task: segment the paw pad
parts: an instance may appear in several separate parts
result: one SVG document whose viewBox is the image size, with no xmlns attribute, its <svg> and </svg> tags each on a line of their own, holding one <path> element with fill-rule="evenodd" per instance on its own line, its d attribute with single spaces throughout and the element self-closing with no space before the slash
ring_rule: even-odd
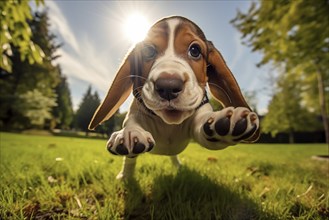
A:
<svg viewBox="0 0 329 220">
<path fill-rule="evenodd" d="M 235 123 L 235 126 L 232 133 L 233 136 L 239 136 L 243 134 L 246 130 L 248 125 L 248 122 L 246 118 L 243 118 L 239 120 Z"/>
<path fill-rule="evenodd" d="M 128 155 L 129 153 L 128 149 L 127 149 L 123 143 L 121 144 L 119 144 L 116 148 L 116 152 L 120 155 Z"/>
<path fill-rule="evenodd" d="M 135 154 L 139 154 L 143 152 L 144 152 L 145 148 L 145 145 L 141 143 L 137 143 L 139 142 L 135 143 L 134 147 L 133 148 L 133 153 Z"/>
<path fill-rule="evenodd" d="M 207 119 L 209 120 L 204 124 L 203 129 L 206 135 L 211 136 L 215 135 L 214 134 L 214 131 L 213 131 L 210 126 L 213 122 L 214 120 L 213 118 L 209 118 L 211 119 Z"/>
<path fill-rule="evenodd" d="M 215 129 L 218 135 L 219 134 L 220 136 L 224 136 L 228 134 L 230 130 L 230 119 L 229 117 L 226 117 L 222 118 L 217 121 L 216 121 L 215 125 Z"/>
<path fill-rule="evenodd" d="M 251 112 L 248 109 L 241 107 L 236 108 L 230 107 L 218 112 L 214 112 L 203 126 L 203 131 L 206 136 L 206 140 L 213 142 L 235 143 L 243 140 L 247 139 L 253 135 L 259 126 L 259 121 L 257 116 L 255 113 Z"/>
<path fill-rule="evenodd" d="M 107 149 L 111 154 L 116 155 L 126 156 L 131 158 L 135 157 L 139 154 L 151 151 L 155 145 L 153 139 L 148 132 L 125 130 L 123 128 L 123 130 L 113 133 L 109 140 L 107 144 Z"/>
</svg>

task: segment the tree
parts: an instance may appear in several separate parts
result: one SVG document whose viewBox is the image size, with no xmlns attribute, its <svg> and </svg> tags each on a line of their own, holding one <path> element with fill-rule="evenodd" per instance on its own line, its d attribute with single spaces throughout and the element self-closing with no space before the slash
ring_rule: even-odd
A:
<svg viewBox="0 0 329 220">
<path fill-rule="evenodd" d="M 55 93 L 54 89 L 60 81 L 60 77 L 59 68 L 53 65 L 53 60 L 57 58 L 56 53 L 55 53 L 59 46 L 55 43 L 55 36 L 49 32 L 49 26 L 47 13 L 46 11 L 41 13 L 35 13 L 33 19 L 29 22 L 33 35 L 32 40 L 40 45 L 40 46 L 44 52 L 44 59 L 42 63 L 37 63 L 31 64 L 26 60 L 22 61 L 21 56 L 20 49 L 14 46 L 12 48 L 13 53 L 10 59 L 12 63 L 12 74 L 5 71 L 0 71 L 0 102 L 5 104 L 1 106 L 0 115 L 0 119 L 2 126 L 4 126 L 8 129 L 24 129 L 25 125 L 29 125 L 22 118 L 27 118 L 23 115 L 21 115 L 21 109 L 16 105 L 17 101 L 21 99 L 22 95 L 26 94 L 31 91 L 36 90 L 42 94 L 42 96 L 52 99 L 55 97 Z"/>
<path fill-rule="evenodd" d="M 46 119 L 50 119 L 52 117 L 51 113 L 51 109 L 55 106 L 56 106 L 56 101 L 55 97 L 51 98 L 43 95 L 41 92 L 36 89 L 32 90 L 20 95 L 17 103 L 16 104 L 17 108 L 16 108 L 19 113 L 23 116 L 27 118 L 30 124 L 26 127 L 42 128 L 44 124 Z"/>
<path fill-rule="evenodd" d="M 73 120 L 73 110 L 70 91 L 69 88 L 66 77 L 61 74 L 60 81 L 60 83 L 55 87 L 56 97 L 56 101 L 57 105 L 53 109 L 53 115 L 54 123 L 53 127 L 59 128 L 62 129 L 69 129 Z M 59 70 L 60 74 L 62 72 Z M 61 68 L 58 66 L 59 69 Z"/>
<path fill-rule="evenodd" d="M 88 136 L 88 126 L 95 111 L 100 104 L 100 100 L 97 92 L 95 91 L 93 95 L 92 92 L 92 88 L 90 85 L 83 97 L 75 116 L 75 123 L 76 127 L 86 132 L 86 136 Z"/>
<path fill-rule="evenodd" d="M 304 86 L 304 93 L 317 96 L 312 98 L 320 101 L 315 108 L 320 109 L 327 142 L 329 147 L 329 129 L 326 96 L 329 92 L 329 42 L 328 38 L 329 34 L 329 2 L 326 0 L 304 1 L 301 0 L 291 1 L 282 0 L 272 1 L 263 0 L 258 3 L 253 3 L 246 14 L 239 12 L 232 22 L 237 29 L 243 34 L 242 36 L 248 46 L 252 47 L 253 51 L 259 51 L 264 55 L 259 65 L 270 63 L 276 67 L 284 69 L 285 74 L 289 74 L 298 75 L 301 79 Z M 311 86 L 315 84 L 311 80 L 317 79 L 317 92 L 308 93 L 307 89 L 311 90 Z M 308 106 L 308 108 L 314 108 L 314 106 Z M 308 101 L 304 103 L 310 104 Z"/>
<path fill-rule="evenodd" d="M 118 110 L 110 119 L 106 121 L 101 124 L 96 128 L 96 132 L 100 133 L 107 136 L 107 137 L 111 137 L 110 136 L 114 131 L 119 130 L 123 127 L 122 126 L 126 113 L 120 113 Z"/>
<path fill-rule="evenodd" d="M 88 126 L 94 113 L 101 102 L 97 92 L 92 93 L 92 88 L 90 85 L 83 97 L 75 116 L 75 124 L 76 128 L 86 132 L 86 136 L 88 136 Z M 118 110 L 110 119 L 106 121 L 99 125 L 96 129 L 96 131 L 104 136 L 105 135 L 109 137 L 115 130 L 117 130 L 121 129 L 122 124 L 125 117 L 126 113 L 120 113 Z"/>
<path fill-rule="evenodd" d="M 9 0 L 5 1 L 0 1 L 0 18 L 1 22 L 0 43 L 0 49 L 1 57 L 0 68 L 8 72 L 12 72 L 12 63 L 9 57 L 13 56 L 13 51 L 12 47 L 14 47 L 20 52 L 20 58 L 23 62 L 26 58 L 30 64 L 36 63 L 41 63 L 44 56 L 42 49 L 32 40 L 32 32 L 30 27 L 27 21 L 32 19 L 31 9 L 29 5 L 29 1 L 25 0 L 21 1 L 14 1 Z M 36 4 L 39 5 L 44 2 L 42 0 L 35 0 Z"/>
<path fill-rule="evenodd" d="M 293 133 L 297 131 L 309 131 L 316 130 L 318 126 L 316 120 L 316 115 L 308 110 L 304 104 L 303 106 L 300 83 L 298 78 L 292 78 L 297 76 L 292 74 L 290 75 L 282 75 L 277 83 L 277 90 L 272 98 L 268 107 L 268 113 L 262 122 L 262 128 L 265 133 L 271 133 L 272 136 L 276 136 L 279 132 L 284 132 L 289 134 L 290 143 L 294 143 Z"/>
</svg>

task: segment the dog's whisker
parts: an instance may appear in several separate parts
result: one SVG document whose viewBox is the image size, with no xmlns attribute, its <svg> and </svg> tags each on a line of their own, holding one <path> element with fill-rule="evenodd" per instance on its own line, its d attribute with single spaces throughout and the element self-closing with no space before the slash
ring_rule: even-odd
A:
<svg viewBox="0 0 329 220">
<path fill-rule="evenodd" d="M 140 75 L 130 75 L 126 77 L 133 78 L 140 78 L 146 80 L 147 80 L 147 78 Z"/>
<path fill-rule="evenodd" d="M 147 78 L 142 76 L 136 75 L 131 75 L 128 77 L 133 78 L 140 78 L 145 80 L 146 82 L 147 80 Z"/>
</svg>

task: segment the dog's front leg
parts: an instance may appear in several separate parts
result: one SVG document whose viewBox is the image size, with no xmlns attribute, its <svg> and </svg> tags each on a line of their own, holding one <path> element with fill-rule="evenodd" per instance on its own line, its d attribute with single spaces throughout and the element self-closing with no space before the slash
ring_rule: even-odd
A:
<svg viewBox="0 0 329 220">
<path fill-rule="evenodd" d="M 181 163 L 177 155 L 173 156 L 170 157 L 170 158 L 172 162 L 172 163 L 176 168 L 180 168 L 182 164 Z"/>
<path fill-rule="evenodd" d="M 115 155 L 125 156 L 123 160 L 123 166 L 121 172 L 117 175 L 117 179 L 127 179 L 133 176 L 135 166 L 136 162 L 136 157 L 140 154 L 148 152 L 152 150 L 155 144 L 153 137 L 150 132 L 144 130 L 143 125 L 147 119 L 148 116 L 139 112 L 138 108 L 134 101 L 128 113 L 123 124 L 123 128 L 119 131 L 113 133 L 107 143 L 107 150 L 111 153 Z"/>
<path fill-rule="evenodd" d="M 220 111 L 213 112 L 212 108 L 209 103 L 198 109 L 194 118 L 193 125 L 194 139 L 198 142 L 204 147 L 208 149 L 215 150 L 223 149 L 231 145 L 235 145 L 241 141 L 247 139 L 252 136 L 259 127 L 259 120 L 257 114 L 248 110 L 247 108 L 241 107 L 233 108 L 235 107 L 227 107 Z"/>
<path fill-rule="evenodd" d="M 133 176 L 136 162 L 136 158 L 139 154 L 151 151 L 155 143 L 151 134 L 142 129 L 138 124 L 134 123 L 132 118 L 127 118 L 126 126 L 121 130 L 113 133 L 107 143 L 107 149 L 111 154 L 125 156 L 123 160 L 123 165 L 122 169 L 118 175 L 117 174 L 117 179 L 128 179 Z"/>
<path fill-rule="evenodd" d="M 132 177 L 133 176 L 136 164 L 137 157 L 131 158 L 125 156 L 123 159 L 123 162 L 122 169 L 118 175 L 117 174 L 116 179 L 120 180 L 124 179 L 128 179 Z"/>
<path fill-rule="evenodd" d="M 153 148 L 155 143 L 151 134 L 143 129 L 137 124 L 129 126 L 126 126 L 121 130 L 113 133 L 107 143 L 107 148 L 109 152 L 115 155 L 127 156 L 128 158 L 132 158 L 142 153 L 149 152 Z"/>
</svg>

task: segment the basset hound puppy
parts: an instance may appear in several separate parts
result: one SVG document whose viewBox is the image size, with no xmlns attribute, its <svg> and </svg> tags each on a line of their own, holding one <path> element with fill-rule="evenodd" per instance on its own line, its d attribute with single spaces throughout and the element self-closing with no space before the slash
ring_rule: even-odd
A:
<svg viewBox="0 0 329 220">
<path fill-rule="evenodd" d="M 210 150 L 218 150 L 242 142 L 255 142 L 259 136 L 259 120 L 257 114 L 252 111 L 246 102 L 235 79 L 220 53 L 211 42 L 207 40 L 201 29 L 194 23 L 186 18 L 178 16 L 172 16 L 157 21 L 150 29 L 144 40 L 136 45 L 128 54 L 120 68 L 105 98 L 96 111 L 89 125 L 89 129 L 93 129 L 98 125 L 111 117 L 119 108 L 132 92 L 135 97 L 124 121 L 122 130 L 113 133 L 107 143 L 107 148 L 110 153 L 124 156 L 123 168 L 117 177 L 118 179 L 131 177 L 134 171 L 137 155 L 148 152 L 154 154 L 169 155 L 176 166 L 180 165 L 177 155 L 185 149 L 191 139 Z M 207 85 L 213 97 L 225 107 L 219 111 L 214 111 L 209 103 L 206 91 Z"/>
</svg>

